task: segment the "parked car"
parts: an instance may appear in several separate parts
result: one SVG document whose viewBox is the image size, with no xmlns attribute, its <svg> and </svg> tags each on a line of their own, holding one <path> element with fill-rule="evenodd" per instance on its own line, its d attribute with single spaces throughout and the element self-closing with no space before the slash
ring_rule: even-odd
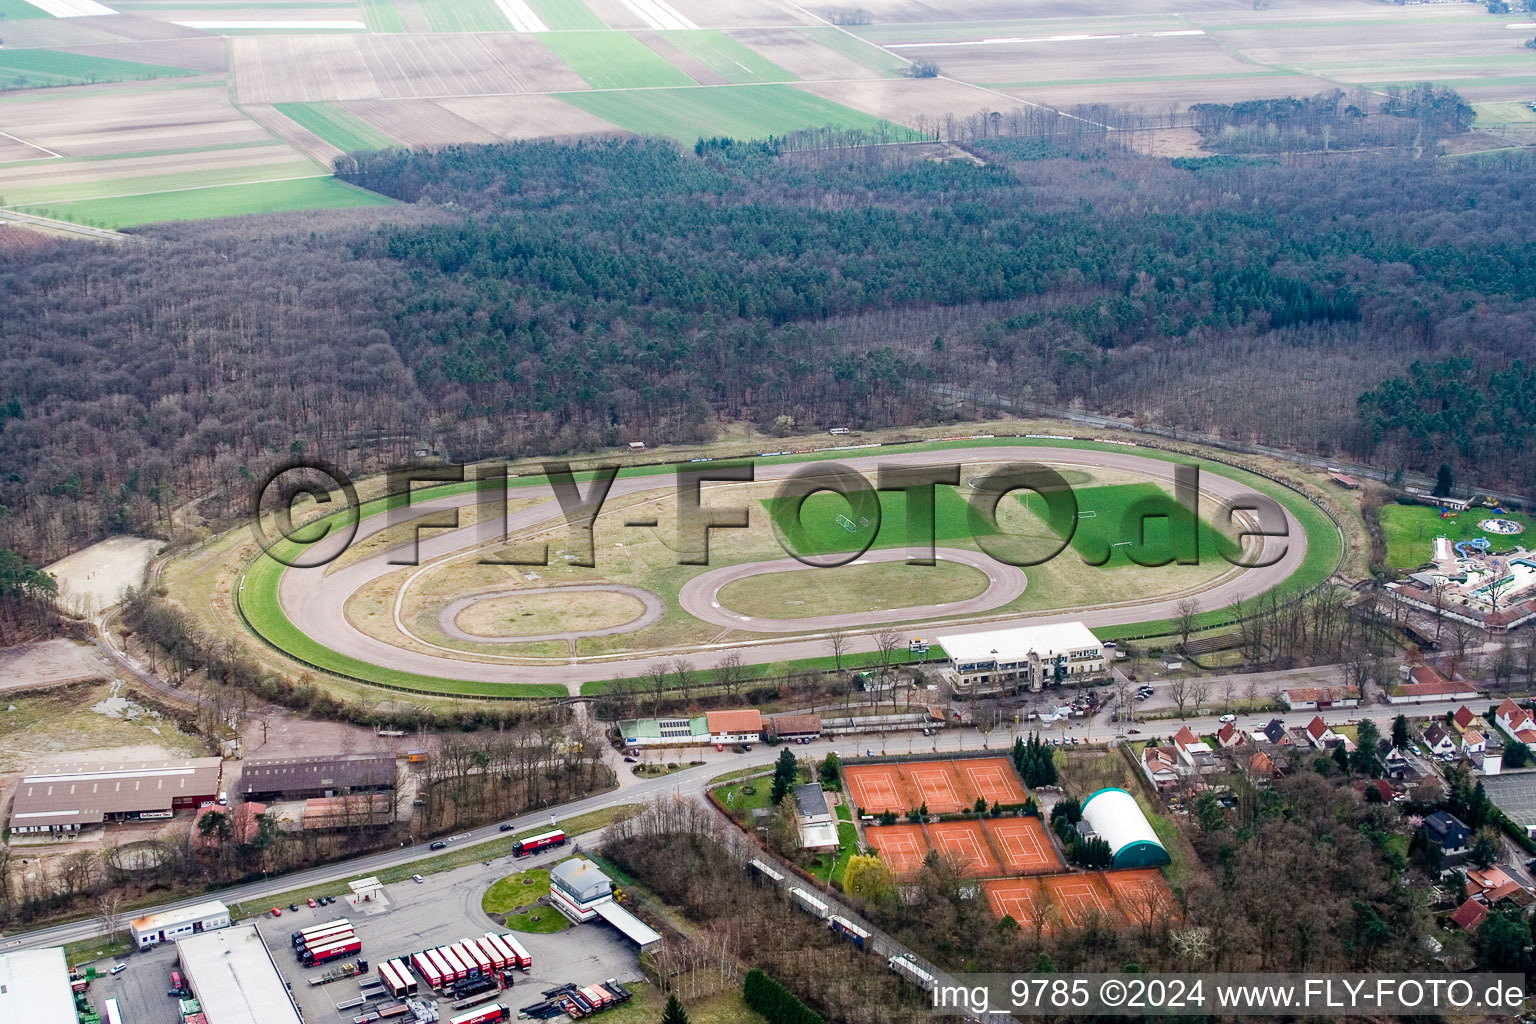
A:
<svg viewBox="0 0 1536 1024">
<path fill-rule="evenodd" d="M 271 910 L 272 916 L 275 918 L 281 916 L 281 910 L 277 907 L 274 906 Z"/>
<path fill-rule="evenodd" d="M 310 908 L 315 908 L 320 905 L 315 898 L 309 898 L 307 902 Z"/>
<path fill-rule="evenodd" d="M 290 912 L 297 912 L 298 907 L 297 903 L 290 903 L 289 908 Z"/>
<path fill-rule="evenodd" d="M 118 962 L 110 968 L 109 973 L 111 975 L 116 975 L 126 970 L 127 966 L 126 963 Z"/>
<path fill-rule="evenodd" d="M 419 874 L 412 874 L 412 881 L 418 884 L 422 884 L 424 880 L 423 876 Z"/>
</svg>

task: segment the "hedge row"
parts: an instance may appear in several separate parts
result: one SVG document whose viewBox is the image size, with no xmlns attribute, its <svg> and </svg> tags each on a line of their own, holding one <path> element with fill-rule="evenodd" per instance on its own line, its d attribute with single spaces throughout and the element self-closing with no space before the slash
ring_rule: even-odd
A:
<svg viewBox="0 0 1536 1024">
<path fill-rule="evenodd" d="M 797 997 L 780 983 L 758 969 L 753 969 L 746 975 L 743 988 L 744 999 L 749 1007 L 761 1015 L 771 1024 L 826 1024 L 823 1017 L 808 1007 Z"/>
</svg>

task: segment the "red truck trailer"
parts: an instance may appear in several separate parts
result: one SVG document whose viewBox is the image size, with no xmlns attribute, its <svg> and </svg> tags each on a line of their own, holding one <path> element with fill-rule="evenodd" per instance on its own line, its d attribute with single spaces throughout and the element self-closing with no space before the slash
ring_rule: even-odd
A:
<svg viewBox="0 0 1536 1024">
<path fill-rule="evenodd" d="M 346 939 L 325 945 L 305 949 L 301 957 L 304 967 L 310 967 L 361 952 L 362 942 L 355 936 Z"/>
<path fill-rule="evenodd" d="M 567 837 L 563 830 L 557 829 L 549 832 L 543 833 L 513 843 L 513 856 L 520 858 L 547 849 L 565 845 Z"/>
<path fill-rule="evenodd" d="M 511 954 L 499 940 L 493 941 L 495 937 L 490 935 L 486 935 L 472 941 L 488 959 L 492 968 L 499 970 L 510 966 Z"/>
<path fill-rule="evenodd" d="M 442 981 L 442 973 L 432 961 L 428 953 L 425 951 L 412 954 L 411 963 L 415 970 L 427 983 L 429 987 L 435 989 L 441 987 Z"/>
<path fill-rule="evenodd" d="M 500 1004 L 489 1004 L 491 1005 L 474 1009 L 448 1020 L 448 1024 L 497 1024 L 508 1019 L 511 1011 L 504 1005 Z"/>
<path fill-rule="evenodd" d="M 517 966 L 523 969 L 530 969 L 533 963 L 531 955 L 512 933 L 501 933 L 500 938 L 517 957 Z"/>
</svg>

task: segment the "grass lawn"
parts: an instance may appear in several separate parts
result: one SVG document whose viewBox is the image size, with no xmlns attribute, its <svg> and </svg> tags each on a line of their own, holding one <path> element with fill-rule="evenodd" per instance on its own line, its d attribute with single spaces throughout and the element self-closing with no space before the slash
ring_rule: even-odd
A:
<svg viewBox="0 0 1536 1024">
<path fill-rule="evenodd" d="M 246 215 L 324 209 L 392 205 L 395 201 L 326 176 L 290 180 L 195 188 L 187 190 L 49 204 L 31 204 L 22 210 L 75 223 L 121 228 L 168 221 L 208 219 Z"/>
<path fill-rule="evenodd" d="M 529 0 L 529 5 L 546 25 L 552 30 L 606 29 L 607 25 L 581 0 Z"/>
<path fill-rule="evenodd" d="M 757 575 L 729 583 L 717 594 L 720 604 L 731 611 L 759 618 L 803 618 L 858 611 L 880 610 L 964 601 L 982 594 L 988 587 L 987 575 L 974 567 L 940 560 L 934 566 L 915 566 L 900 562 L 857 564 L 815 570 L 814 586 L 807 586 L 807 577 L 800 571 Z"/>
<path fill-rule="evenodd" d="M 563 931 L 571 925 L 570 920 L 554 908 L 541 906 L 525 913 L 510 915 L 505 918 L 505 927 L 511 931 L 541 934 Z"/>
<path fill-rule="evenodd" d="M 849 861 L 858 848 L 856 828 L 851 822 L 839 821 L 838 825 L 839 847 L 834 855 L 819 855 L 813 858 L 810 864 L 811 873 L 821 881 L 830 883 L 834 878 L 841 882 Z"/>
<path fill-rule="evenodd" d="M 733 987 L 709 996 L 687 1001 L 684 1008 L 692 1024 L 765 1024 L 765 1019 L 746 1006 L 738 987 Z M 625 986 L 634 994 L 630 1001 L 603 1012 L 600 1019 L 606 1024 L 653 1024 L 661 1018 L 667 997 L 648 982 L 626 982 Z"/>
<path fill-rule="evenodd" d="M 86 964 L 99 959 L 114 958 L 132 952 L 136 946 L 125 928 L 122 934 L 113 942 L 107 942 L 104 937 L 95 937 L 63 945 L 66 962 L 71 968 L 78 964 Z"/>
<path fill-rule="evenodd" d="M 1490 125 L 1521 124 L 1536 124 L 1536 111 L 1531 110 L 1528 104 L 1520 101 L 1499 101 L 1473 104 L 1476 115 L 1474 127 Z"/>
<path fill-rule="evenodd" d="M 325 141 L 344 151 L 384 149 L 399 146 L 398 141 L 343 109 L 339 104 L 331 102 L 274 103 L 277 110 L 289 119 Z"/>
<path fill-rule="evenodd" d="M 23 88 L 103 82 L 113 82 L 189 76 L 194 73 L 187 69 L 40 49 L 8 49 L 0 49 L 0 89 Z"/>
<path fill-rule="evenodd" d="M 700 138 L 729 137 L 743 140 L 832 125 L 847 128 L 877 129 L 884 125 L 898 141 L 917 138 L 914 132 L 787 85 L 773 85 L 651 90 L 630 93 L 598 92 L 557 93 L 560 99 L 638 134 L 664 134 L 689 145 Z"/>
<path fill-rule="evenodd" d="M 506 914 L 519 907 L 533 903 L 548 890 L 550 882 L 550 870 L 546 868 L 533 868 L 504 877 L 491 885 L 482 897 L 482 908 L 486 914 Z"/>
<path fill-rule="evenodd" d="M 1184 886 L 1191 880 L 1198 869 L 1191 861 L 1178 826 L 1168 818 L 1156 813 L 1144 795 L 1136 792 L 1135 797 L 1144 812 L 1158 839 L 1170 856 L 1170 864 L 1162 869 L 1170 886 Z"/>
<path fill-rule="evenodd" d="M 770 800 L 772 788 L 772 777 L 765 777 L 717 787 L 713 791 L 716 797 L 732 816 L 745 823 L 750 823 L 752 810 L 765 809 L 771 806 Z"/>
<path fill-rule="evenodd" d="M 810 555 L 854 551 L 868 544 L 872 548 L 927 544 L 926 523 L 907 521 L 907 502 L 904 492 L 878 491 L 878 505 L 874 496 L 852 495 L 853 499 L 825 490 L 808 496 L 797 508 L 792 498 L 769 498 L 761 502 L 785 545 L 799 554 Z M 964 547 L 972 537 L 971 506 L 954 486 L 941 486 L 934 488 L 934 542 L 939 546 L 957 542 Z"/>
<path fill-rule="evenodd" d="M 684 72 L 626 32 L 617 31 L 540 33 L 537 38 L 594 89 L 628 89 L 693 85 L 693 80 Z"/>
<path fill-rule="evenodd" d="M 1203 563 L 1220 557 L 1235 558 L 1241 553 L 1239 545 L 1203 520 L 1199 521 L 1174 497 L 1152 482 L 1075 489 L 1078 515 L 1070 546 L 1089 564 L 1111 567 L 1136 565 L 1129 555 L 1133 550 L 1144 563 L 1153 564 L 1180 558 L 1198 557 Z M 1049 522 L 1045 499 L 1033 492 L 1026 492 L 1024 500 L 1030 513 L 1052 527 L 1063 538 L 1071 524 Z"/>
<path fill-rule="evenodd" d="M 1496 513 L 1489 509 L 1469 509 L 1450 518 L 1441 519 L 1438 508 L 1421 505 L 1382 505 L 1378 514 L 1387 548 L 1386 565 L 1399 570 L 1413 568 L 1430 561 L 1434 537 L 1445 536 L 1454 543 L 1480 537 L 1487 538 L 1495 552 L 1508 550 L 1520 545 L 1532 543 L 1533 520 L 1527 515 L 1512 513 Z M 1525 527 L 1526 533 L 1512 535 L 1491 534 L 1478 528 L 1478 523 L 1489 518 L 1509 519 Z"/>
<path fill-rule="evenodd" d="M 664 38 L 732 83 L 761 83 L 798 81 L 797 76 L 719 31 L 712 29 L 669 31 Z"/>
</svg>

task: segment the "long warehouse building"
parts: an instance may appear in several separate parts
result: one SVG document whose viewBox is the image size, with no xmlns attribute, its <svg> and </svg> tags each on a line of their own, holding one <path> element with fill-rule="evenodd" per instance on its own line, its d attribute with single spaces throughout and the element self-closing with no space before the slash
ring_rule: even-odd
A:
<svg viewBox="0 0 1536 1024">
<path fill-rule="evenodd" d="M 0 953 L 0 1021 L 24 1024 L 77 1024 L 74 998 L 65 955 L 61 946 Z"/>
<path fill-rule="evenodd" d="M 110 764 L 77 764 L 23 777 L 17 787 L 10 818 L 11 832 L 68 834 L 79 832 L 83 827 L 121 820 L 170 818 L 178 811 L 190 811 L 218 797 L 223 763 L 217 756 L 176 761 L 156 761 Z"/>
<path fill-rule="evenodd" d="M 250 925 L 208 932 L 177 940 L 177 950 L 183 974 L 200 1006 L 208 1024 L 304 1024 L 302 1017 L 256 926 Z"/>
</svg>

